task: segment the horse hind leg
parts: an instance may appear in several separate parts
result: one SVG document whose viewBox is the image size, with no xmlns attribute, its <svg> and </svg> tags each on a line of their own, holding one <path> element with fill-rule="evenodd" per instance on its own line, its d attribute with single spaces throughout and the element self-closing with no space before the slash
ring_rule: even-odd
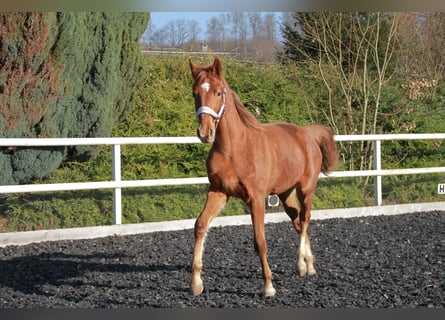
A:
<svg viewBox="0 0 445 320">
<path fill-rule="evenodd" d="M 305 194 L 301 189 L 297 192 L 299 200 L 301 204 L 301 209 L 299 212 L 299 223 L 301 227 L 299 253 L 297 264 L 297 269 L 300 275 L 300 276 L 309 275 L 315 275 L 316 271 L 314 267 L 314 256 L 311 249 L 310 243 L 310 239 L 308 229 L 310 221 L 311 213 L 311 209 L 313 198 L 314 191 L 309 192 Z"/>
<path fill-rule="evenodd" d="M 314 267 L 314 262 L 315 258 L 311 250 L 310 243 L 309 235 L 307 231 L 307 227 L 303 226 L 302 230 L 306 230 L 306 232 L 302 231 L 300 237 L 299 254 L 297 264 L 297 270 L 300 276 L 311 275 L 315 275 L 316 271 Z"/>
<path fill-rule="evenodd" d="M 310 214 L 310 205 L 308 210 L 307 201 L 310 200 L 300 196 L 299 195 L 300 205 L 297 200 L 297 189 L 293 189 L 288 192 L 280 195 L 280 198 L 287 214 L 290 218 L 296 231 L 300 236 L 300 241 L 298 251 L 298 256 L 296 264 L 296 269 L 300 276 L 308 275 L 312 275 L 316 273 L 315 269 L 313 265 L 314 259 L 310 246 L 310 241 L 307 229 L 309 224 Z"/>
</svg>

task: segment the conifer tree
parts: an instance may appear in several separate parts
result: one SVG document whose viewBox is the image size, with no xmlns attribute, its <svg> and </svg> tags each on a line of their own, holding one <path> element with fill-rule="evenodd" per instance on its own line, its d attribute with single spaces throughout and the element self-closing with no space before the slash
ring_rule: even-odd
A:
<svg viewBox="0 0 445 320">
<path fill-rule="evenodd" d="M 148 21 L 148 13 L 89 13 L 65 12 L 63 13 L 0 13 L 0 137 L 88 137 L 109 136 L 113 125 L 131 111 L 135 97 L 136 88 L 143 75 L 139 40 L 145 29 Z M 16 148 L 12 147 L 0 149 L 0 184 L 10 184 L 25 183 L 44 176 L 59 166 L 64 159 L 75 156 L 86 160 L 94 154 L 92 147 L 74 148 Z"/>
</svg>

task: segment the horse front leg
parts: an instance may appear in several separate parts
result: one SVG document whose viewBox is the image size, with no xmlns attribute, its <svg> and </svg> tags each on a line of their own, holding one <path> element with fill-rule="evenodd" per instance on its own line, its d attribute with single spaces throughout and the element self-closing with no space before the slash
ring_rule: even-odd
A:
<svg viewBox="0 0 445 320">
<path fill-rule="evenodd" d="M 254 245 L 255 249 L 259 256 L 261 262 L 263 274 L 264 284 L 264 297 L 272 297 L 275 295 L 276 291 L 273 286 L 272 281 L 272 273 L 269 266 L 267 259 L 267 245 L 265 235 L 264 221 L 265 215 L 265 208 L 264 199 L 262 198 L 253 201 L 250 205 L 251 215 L 254 233 Z"/>
<path fill-rule="evenodd" d="M 194 235 L 195 239 L 194 244 L 194 249 L 192 263 L 192 276 L 190 290 L 193 295 L 198 295 L 202 293 L 204 287 L 201 275 L 202 269 L 203 267 L 202 258 L 204 247 L 204 243 L 208 228 L 211 221 L 224 207 L 227 202 L 228 198 L 225 193 L 212 191 L 210 190 L 207 194 L 207 198 L 205 206 L 203 210 L 197 219 L 194 226 Z"/>
</svg>

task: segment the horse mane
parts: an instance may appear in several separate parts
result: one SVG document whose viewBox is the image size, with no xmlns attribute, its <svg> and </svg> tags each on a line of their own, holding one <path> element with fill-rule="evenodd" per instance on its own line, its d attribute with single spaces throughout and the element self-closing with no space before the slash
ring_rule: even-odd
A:
<svg viewBox="0 0 445 320">
<path fill-rule="evenodd" d="M 238 113 L 243 124 L 252 129 L 261 130 L 262 128 L 261 124 L 262 125 L 254 115 L 243 105 L 238 96 L 235 92 L 230 89 L 235 106 Z"/>
</svg>

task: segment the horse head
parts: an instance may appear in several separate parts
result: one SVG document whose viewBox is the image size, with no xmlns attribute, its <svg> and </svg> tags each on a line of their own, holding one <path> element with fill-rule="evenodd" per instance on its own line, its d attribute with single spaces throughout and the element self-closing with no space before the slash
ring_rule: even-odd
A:
<svg viewBox="0 0 445 320">
<path fill-rule="evenodd" d="M 205 143 L 212 143 L 215 141 L 216 131 L 219 123 L 224 113 L 225 103 L 226 88 L 224 79 L 222 77 L 222 68 L 220 60 L 216 58 L 213 64 L 206 67 L 202 67 L 189 60 L 192 75 L 194 79 L 193 89 L 193 94 L 195 102 L 196 115 L 199 123 L 197 134 L 200 140 Z"/>
</svg>

